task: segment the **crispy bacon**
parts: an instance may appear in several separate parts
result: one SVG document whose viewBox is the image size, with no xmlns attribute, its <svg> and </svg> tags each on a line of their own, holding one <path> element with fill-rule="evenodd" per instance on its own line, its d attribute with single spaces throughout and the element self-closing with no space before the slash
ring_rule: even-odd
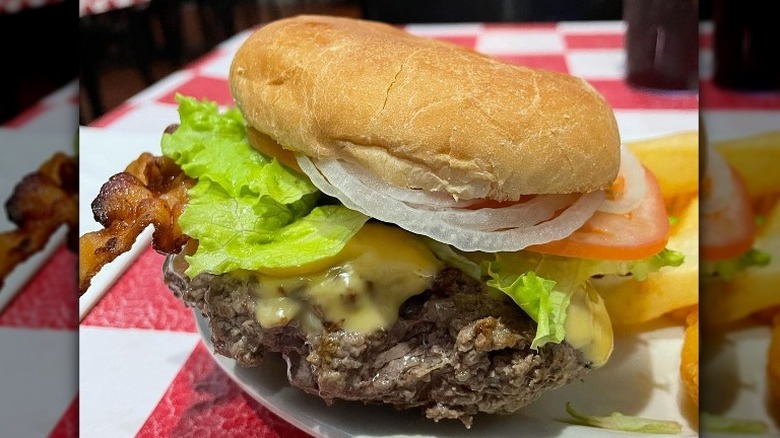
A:
<svg viewBox="0 0 780 438">
<path fill-rule="evenodd" d="M 0 288 L 6 277 L 14 268 L 37 252 L 43 249 L 52 234 L 63 225 L 68 226 L 68 247 L 75 252 L 78 229 L 78 164 L 76 159 L 58 151 L 36 171 L 25 176 L 15 187 L 5 206 L 10 221 L 16 225 L 16 229 L 0 233 Z"/>
<path fill-rule="evenodd" d="M 177 220 L 188 200 L 187 191 L 196 181 L 186 176 L 175 162 L 166 157 L 144 153 L 127 167 L 125 171 L 112 176 L 102 187 L 92 206 L 94 218 L 105 228 L 82 235 L 79 240 L 79 289 L 81 295 L 88 289 L 92 279 L 103 266 L 130 249 L 138 236 L 149 224 L 154 227 L 153 246 L 159 253 L 176 253 L 189 241 L 189 236 L 183 234 Z"/>
</svg>

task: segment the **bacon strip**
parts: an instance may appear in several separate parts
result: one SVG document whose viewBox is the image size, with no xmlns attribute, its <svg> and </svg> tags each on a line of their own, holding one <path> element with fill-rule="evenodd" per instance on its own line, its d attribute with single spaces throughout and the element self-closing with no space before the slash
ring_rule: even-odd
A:
<svg viewBox="0 0 780 438">
<path fill-rule="evenodd" d="M 103 266 L 130 249 L 140 233 L 150 224 L 154 227 L 153 246 L 159 253 L 177 253 L 188 242 L 189 236 L 183 234 L 178 224 L 178 218 L 188 200 L 187 191 L 196 181 L 187 177 L 175 162 L 166 157 L 144 153 L 127 167 L 125 171 L 112 176 L 102 187 L 99 194 L 92 204 L 93 216 L 104 228 L 81 236 L 79 240 L 79 288 L 81 296 L 89 288 L 92 279 Z"/>
<path fill-rule="evenodd" d="M 15 187 L 5 206 L 10 221 L 16 225 L 16 229 L 0 233 L 0 288 L 5 278 L 18 265 L 45 247 L 50 237 L 61 225 L 68 226 L 68 247 L 75 252 L 77 235 L 78 215 L 78 164 L 76 159 L 58 151 L 36 171 L 25 176 Z"/>
</svg>

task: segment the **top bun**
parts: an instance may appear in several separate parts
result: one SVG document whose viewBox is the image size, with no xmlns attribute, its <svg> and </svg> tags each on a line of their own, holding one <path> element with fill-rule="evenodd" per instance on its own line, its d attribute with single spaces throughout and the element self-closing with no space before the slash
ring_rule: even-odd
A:
<svg viewBox="0 0 780 438">
<path fill-rule="evenodd" d="M 252 34 L 236 53 L 230 69 L 230 85 L 235 101 L 250 126 L 274 138 L 282 147 L 316 158 L 338 158 L 359 164 L 387 181 L 398 186 L 448 192 L 458 199 L 488 198 L 501 201 L 518 199 L 521 195 L 586 192 L 608 187 L 616 177 L 620 162 L 619 135 L 613 112 L 603 98 L 583 80 L 572 76 L 508 64 L 459 46 L 415 36 L 389 25 L 363 20 L 321 16 L 300 16 L 272 22 Z"/>
</svg>

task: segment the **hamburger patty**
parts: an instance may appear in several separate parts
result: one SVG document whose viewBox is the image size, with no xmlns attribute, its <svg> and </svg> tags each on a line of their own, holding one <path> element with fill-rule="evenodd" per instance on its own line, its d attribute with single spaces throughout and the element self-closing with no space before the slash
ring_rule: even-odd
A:
<svg viewBox="0 0 780 438">
<path fill-rule="evenodd" d="M 537 351 L 530 350 L 536 324 L 510 300 L 501 296 L 492 297 L 485 293 L 482 285 L 468 278 L 455 268 L 448 267 L 439 272 L 429 290 L 408 300 L 402 305 L 397 322 L 390 329 L 367 333 L 345 332 L 329 322 L 321 333 L 306 333 L 294 322 L 281 327 L 263 328 L 256 319 L 253 283 L 227 274 L 221 275 L 200 274 L 191 281 L 179 271 L 182 267 L 170 255 L 164 266 L 165 280 L 171 290 L 188 305 L 196 307 L 208 318 L 215 351 L 246 366 L 258 365 L 266 352 L 280 353 L 288 363 L 288 377 L 292 385 L 322 398 L 329 403 L 339 399 L 388 404 L 398 408 L 421 408 L 430 419 L 460 419 L 468 428 L 477 412 L 509 414 L 534 401 L 545 391 L 559 387 L 586 374 L 590 367 L 580 352 L 566 343 L 556 345 L 548 344 Z"/>
</svg>

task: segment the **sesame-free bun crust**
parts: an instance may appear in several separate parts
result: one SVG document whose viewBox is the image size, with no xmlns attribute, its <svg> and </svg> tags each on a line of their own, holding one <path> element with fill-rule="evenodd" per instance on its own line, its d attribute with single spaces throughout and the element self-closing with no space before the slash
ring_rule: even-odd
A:
<svg viewBox="0 0 780 438">
<path fill-rule="evenodd" d="M 338 158 L 357 163 L 394 185 L 431 190 L 444 190 L 461 199 L 484 198 L 512 201 L 526 194 L 587 192 L 607 187 L 615 178 L 619 167 L 619 135 L 613 112 L 601 96 L 583 80 L 572 76 L 507 64 L 481 54 L 451 44 L 414 36 L 390 25 L 354 19 L 320 16 L 300 16 L 271 22 L 252 34 L 236 53 L 230 69 L 230 85 L 235 101 L 250 126 L 272 137 L 285 148 L 316 158 Z"/>
</svg>

